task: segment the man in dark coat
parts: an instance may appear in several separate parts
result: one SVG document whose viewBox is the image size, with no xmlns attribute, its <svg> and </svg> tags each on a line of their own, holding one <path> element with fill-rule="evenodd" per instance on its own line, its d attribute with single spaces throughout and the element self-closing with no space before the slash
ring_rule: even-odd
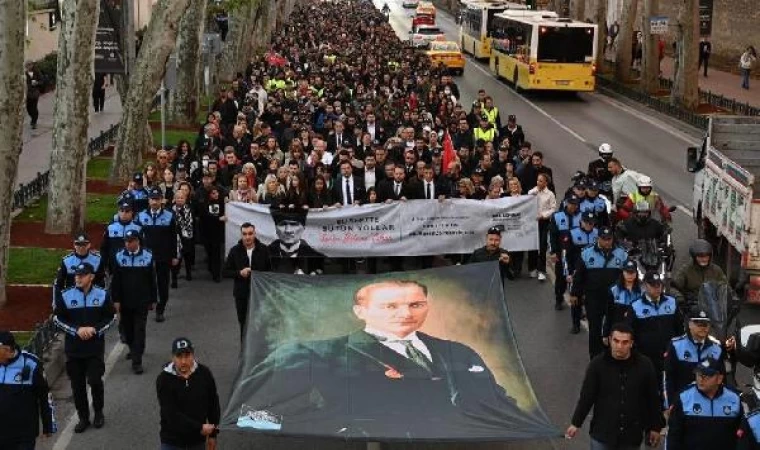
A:
<svg viewBox="0 0 760 450">
<path fill-rule="evenodd" d="M 437 338 L 418 331 L 423 325 L 430 309 L 426 286 L 410 280 L 386 280 L 368 284 L 358 289 L 354 296 L 353 313 L 366 324 L 363 329 L 333 339 L 284 345 L 270 354 L 243 383 L 241 392 L 254 392 L 255 398 L 246 399 L 246 404 L 266 406 L 267 410 L 258 413 L 281 419 L 278 426 L 290 433 L 344 436 L 405 437 L 442 439 L 463 434 L 485 437 L 505 428 L 518 432 L 535 432 L 539 423 L 520 409 L 497 382 L 488 366 L 476 351 L 461 343 Z M 254 429 L 271 425 L 259 421 L 250 424 Z M 482 419 L 485 415 L 493 427 L 485 426 Z"/>
</svg>

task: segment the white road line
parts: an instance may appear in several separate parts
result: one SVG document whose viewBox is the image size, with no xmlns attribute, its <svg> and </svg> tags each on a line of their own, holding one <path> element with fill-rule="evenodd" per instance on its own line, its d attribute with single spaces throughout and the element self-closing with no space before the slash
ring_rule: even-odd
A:
<svg viewBox="0 0 760 450">
<path fill-rule="evenodd" d="M 52 450 L 66 450 L 72 440 L 74 428 L 77 422 L 78 417 L 75 411 L 69 418 L 66 426 L 59 436 Z M 105 364 L 105 370 L 103 378 L 104 382 L 105 382 L 116 363 L 119 359 L 126 346 L 120 342 L 117 342 L 107 357 Z"/>
<path fill-rule="evenodd" d="M 677 204 L 676 207 L 677 209 L 690 217 L 694 218 L 693 217 L 693 213 L 691 210 L 684 206 L 680 204 Z"/>
</svg>

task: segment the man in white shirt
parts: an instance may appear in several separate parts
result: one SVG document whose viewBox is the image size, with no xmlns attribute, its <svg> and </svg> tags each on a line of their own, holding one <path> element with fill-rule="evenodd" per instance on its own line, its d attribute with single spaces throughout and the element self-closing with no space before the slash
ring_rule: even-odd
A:
<svg viewBox="0 0 760 450">
<path fill-rule="evenodd" d="M 613 176 L 612 180 L 613 202 L 613 206 L 617 206 L 619 202 L 624 202 L 630 194 L 637 191 L 637 182 L 641 174 L 632 170 L 624 168 L 619 160 L 613 157 L 608 161 L 608 170 Z"/>
<path fill-rule="evenodd" d="M 336 181 L 334 188 L 334 197 L 336 200 L 335 207 L 363 204 L 365 196 L 364 182 L 360 179 L 353 176 L 353 167 L 349 160 L 341 162 L 339 169 L 342 175 Z"/>
</svg>

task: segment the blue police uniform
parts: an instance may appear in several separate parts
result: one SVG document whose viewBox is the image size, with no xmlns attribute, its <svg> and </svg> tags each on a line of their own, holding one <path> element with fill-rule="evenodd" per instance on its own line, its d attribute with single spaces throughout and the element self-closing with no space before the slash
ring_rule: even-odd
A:
<svg viewBox="0 0 760 450">
<path fill-rule="evenodd" d="M 694 381 L 694 370 L 699 363 L 709 358 L 717 360 L 723 367 L 726 355 L 726 351 L 720 341 L 709 335 L 702 344 L 694 341 L 688 332 L 672 339 L 664 359 L 665 381 L 665 406 L 669 407 L 676 394 Z"/>
<path fill-rule="evenodd" d="M 555 272 L 556 276 L 554 289 L 555 293 L 555 306 L 559 308 L 564 304 L 564 294 L 567 288 L 567 283 L 565 279 L 567 268 L 567 274 L 572 273 L 567 263 L 568 259 L 566 253 L 570 251 L 573 246 L 573 241 L 571 237 L 571 232 L 579 228 L 581 223 L 581 215 L 578 211 L 574 214 L 568 213 L 565 209 L 554 213 L 550 220 L 548 241 L 549 239 L 549 253 L 553 255 L 557 255 L 557 261 L 555 264 Z M 561 257 L 565 251 L 565 258 Z"/>
<path fill-rule="evenodd" d="M 77 266 L 83 263 L 89 263 L 95 270 L 95 275 L 94 284 L 104 286 L 104 267 L 105 263 L 101 254 L 95 251 L 90 251 L 84 256 L 79 255 L 75 252 L 71 252 L 63 258 L 58 270 L 55 283 L 56 290 L 61 291 L 75 286 L 75 270 Z"/>
<path fill-rule="evenodd" d="M 603 319 L 607 309 L 610 287 L 618 281 L 622 272 L 623 265 L 628 258 L 627 252 L 620 247 L 614 247 L 607 250 L 601 249 L 598 244 L 585 248 L 582 252 L 574 274 L 573 285 L 571 289 L 571 295 L 578 298 L 583 297 L 589 326 L 589 354 L 592 359 L 604 350 L 604 346 L 602 342 L 602 331 Z"/>
<path fill-rule="evenodd" d="M 53 413 L 49 399 L 49 388 L 44 376 L 42 364 L 36 356 L 16 347 L 16 354 L 6 364 L 0 364 L 0 425 L 0 449 L 33 448 L 36 438 L 40 434 L 39 423 L 42 422 L 42 433 L 49 434 L 55 432 L 53 427 L 54 421 Z"/>
<path fill-rule="evenodd" d="M 760 409 L 756 409 L 746 414 L 745 420 L 742 421 L 739 432 L 737 433 L 738 439 L 737 450 L 760 450 Z"/>
<path fill-rule="evenodd" d="M 667 445 L 667 450 L 705 450 L 732 449 L 736 448 L 737 432 L 740 427 L 743 416 L 739 393 L 728 386 L 721 386 L 713 398 L 709 398 L 698 389 L 696 383 L 692 383 L 680 392 L 675 402 L 670 418 Z"/>
<path fill-rule="evenodd" d="M 581 252 L 586 248 L 595 244 L 599 234 L 599 230 L 595 226 L 591 231 L 587 231 L 582 227 L 570 229 L 570 245 L 562 262 L 566 268 L 566 273 L 570 275 L 574 274 Z M 573 333 L 578 333 L 580 329 L 580 324 L 583 312 L 583 308 L 582 303 L 578 302 L 571 306 L 571 320 L 573 328 Z M 560 296 L 564 297 L 564 291 L 567 289 L 566 284 L 566 280 L 562 280 L 561 293 L 556 289 L 556 285 L 561 283 L 555 283 L 555 296 Z M 561 297 L 557 297 L 555 301 L 561 301 Z"/>
<path fill-rule="evenodd" d="M 587 196 L 581 202 L 579 207 L 580 213 L 591 212 L 597 216 L 597 223 L 600 225 L 609 225 L 609 215 L 608 215 L 606 202 L 601 197 L 597 196 L 592 198 Z"/>
<path fill-rule="evenodd" d="M 113 257 L 124 247 L 124 236 L 129 231 L 134 229 L 140 236 L 142 232 L 142 227 L 134 221 L 124 222 L 120 221 L 117 214 L 114 220 L 106 228 L 101 246 L 100 253 L 105 259 L 104 263 L 110 272 Z"/>
<path fill-rule="evenodd" d="M 145 210 L 138 214 L 136 221 L 142 228 L 144 239 L 144 245 L 153 253 L 156 270 L 159 301 L 157 307 L 157 319 L 163 320 L 163 316 L 169 297 L 170 269 L 171 260 L 181 258 L 181 245 L 178 231 L 173 211 L 161 208 L 157 211 Z"/>
<path fill-rule="evenodd" d="M 635 301 L 641 298 L 644 294 L 640 283 L 637 278 L 634 284 L 633 288 L 629 290 L 621 283 L 617 283 L 609 288 L 609 298 L 607 304 L 607 312 L 605 315 L 603 329 L 603 336 L 608 336 L 612 325 L 625 320 L 626 313 L 630 305 Z"/>
<path fill-rule="evenodd" d="M 644 295 L 629 306 L 626 318 L 634 329 L 635 341 L 635 347 L 642 353 L 651 359 L 660 377 L 664 369 L 664 356 L 672 339 L 682 334 L 684 320 L 676 301 L 674 297 L 662 294 L 658 302 L 653 301 L 648 295 Z"/>
<path fill-rule="evenodd" d="M 67 356 L 66 368 L 69 375 L 76 408 L 81 422 L 89 422 L 89 406 L 86 385 L 90 385 L 95 416 L 102 415 L 104 400 L 104 391 L 102 377 L 105 370 L 104 360 L 105 342 L 105 334 L 115 321 L 116 317 L 113 305 L 107 292 L 102 288 L 92 285 L 87 293 L 76 287 L 58 293 L 54 313 L 54 322 L 65 334 L 65 352 Z M 94 327 L 97 333 L 87 341 L 78 336 L 77 331 L 81 327 Z"/>
<path fill-rule="evenodd" d="M 119 195 L 118 203 L 125 201 L 130 201 L 134 206 L 134 211 L 138 212 L 147 209 L 149 205 L 148 198 L 148 190 L 143 187 L 138 189 L 132 189 L 126 190 Z"/>
</svg>

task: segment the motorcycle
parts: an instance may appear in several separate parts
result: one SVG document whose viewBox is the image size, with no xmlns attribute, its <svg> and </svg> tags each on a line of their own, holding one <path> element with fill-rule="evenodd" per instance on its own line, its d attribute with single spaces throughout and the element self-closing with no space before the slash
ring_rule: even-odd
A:
<svg viewBox="0 0 760 450">
<path fill-rule="evenodd" d="M 665 293 L 669 289 L 670 285 L 674 255 L 669 232 L 663 242 L 656 239 L 645 239 L 628 245 L 628 254 L 629 258 L 637 262 L 639 279 L 643 281 L 645 274 L 649 272 L 656 272 L 664 282 Z"/>
</svg>

